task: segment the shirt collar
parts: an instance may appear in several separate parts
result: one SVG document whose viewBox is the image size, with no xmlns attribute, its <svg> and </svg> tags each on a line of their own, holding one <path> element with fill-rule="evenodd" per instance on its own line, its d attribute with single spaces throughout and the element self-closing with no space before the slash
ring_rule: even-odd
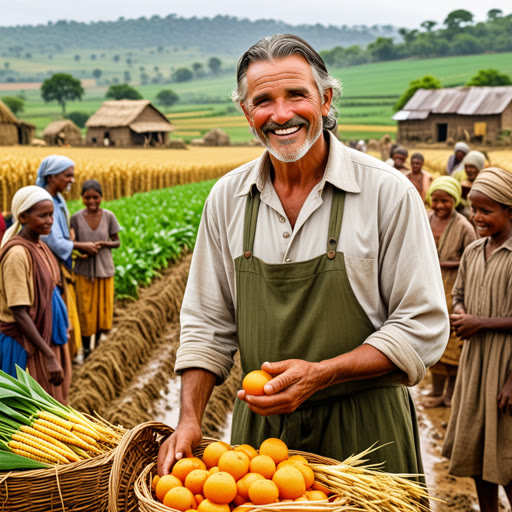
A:
<svg viewBox="0 0 512 512">
<path fill-rule="evenodd" d="M 354 167 L 349 150 L 329 131 L 329 155 L 323 178 L 320 183 L 320 189 L 322 191 L 327 181 L 336 187 L 347 192 L 354 193 L 360 193 L 360 188 L 355 178 Z M 235 193 L 235 197 L 241 197 L 252 192 L 254 185 L 261 193 L 266 186 L 272 186 L 270 178 L 270 173 L 271 163 L 268 149 L 257 161 L 246 180 L 239 186 Z"/>
</svg>

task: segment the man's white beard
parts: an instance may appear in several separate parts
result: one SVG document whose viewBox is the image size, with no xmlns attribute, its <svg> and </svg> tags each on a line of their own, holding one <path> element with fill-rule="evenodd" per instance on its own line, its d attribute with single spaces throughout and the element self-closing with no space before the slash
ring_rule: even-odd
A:
<svg viewBox="0 0 512 512">
<path fill-rule="evenodd" d="M 318 125 L 318 129 L 316 133 L 310 133 L 304 142 L 299 148 L 286 151 L 286 141 L 277 148 L 271 145 L 269 141 L 263 137 L 262 138 L 254 128 L 251 129 L 252 132 L 268 150 L 270 154 L 271 154 L 281 162 L 286 163 L 296 162 L 305 156 L 321 135 L 323 130 L 323 124 L 321 121 Z M 294 141 L 291 141 L 287 144 L 292 145 Z"/>
</svg>

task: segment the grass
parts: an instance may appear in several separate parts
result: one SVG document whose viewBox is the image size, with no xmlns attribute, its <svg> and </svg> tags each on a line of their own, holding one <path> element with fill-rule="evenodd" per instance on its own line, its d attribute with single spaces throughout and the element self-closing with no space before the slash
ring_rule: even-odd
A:
<svg viewBox="0 0 512 512">
<path fill-rule="evenodd" d="M 466 83 L 479 69 L 494 68 L 512 76 L 512 53 L 428 59 L 417 59 L 376 63 L 331 70 L 332 74 L 343 82 L 343 95 L 339 106 L 340 114 L 339 122 L 343 127 L 340 131 L 344 139 L 355 138 L 380 138 L 383 133 L 374 126 L 388 127 L 384 131 L 391 133 L 396 124 L 391 118 L 393 114 L 392 106 L 412 80 L 428 74 L 436 76 L 444 86 L 454 86 Z M 179 136 L 189 140 L 203 135 L 212 128 L 219 127 L 226 131 L 235 143 L 247 142 L 252 138 L 244 118 L 230 102 L 229 95 L 235 84 L 233 72 L 226 75 L 181 83 L 140 85 L 134 85 L 145 98 L 154 101 L 157 94 L 161 89 L 172 88 L 180 97 L 180 102 L 171 108 L 161 109 L 177 127 L 174 137 Z M 60 107 L 54 102 L 45 105 L 38 90 L 22 91 L 26 98 L 25 111 L 18 117 L 35 124 L 38 137 L 49 122 L 61 118 Z M 67 104 L 67 111 L 78 111 L 93 114 L 105 100 L 106 86 L 87 89 L 82 102 L 71 102 Z M 52 62 L 31 62 L 35 69 L 59 65 L 51 69 L 58 71 L 72 65 L 78 69 L 85 64 L 82 60 L 91 53 L 83 51 L 79 62 L 75 62 L 71 56 L 56 56 Z M 113 63 L 112 58 L 116 52 L 107 52 L 105 58 L 94 61 L 95 67 L 102 68 L 101 62 L 107 63 L 112 72 L 119 67 L 126 68 L 126 63 Z M 153 62 L 162 57 L 152 54 L 145 67 L 150 68 Z M 0 92 L 0 97 L 16 94 L 12 91 Z M 137 72 L 131 75 L 137 77 L 140 62 L 133 65 Z M 173 61 L 173 66 L 178 66 L 182 61 Z"/>
</svg>

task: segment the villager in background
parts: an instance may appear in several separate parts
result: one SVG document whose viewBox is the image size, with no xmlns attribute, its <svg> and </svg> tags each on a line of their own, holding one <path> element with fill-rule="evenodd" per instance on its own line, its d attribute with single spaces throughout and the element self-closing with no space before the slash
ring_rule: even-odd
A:
<svg viewBox="0 0 512 512">
<path fill-rule="evenodd" d="M 12 376 L 16 377 L 16 365 L 29 371 L 30 375 L 38 381 L 45 390 L 62 403 L 66 403 L 71 377 L 71 363 L 68 348 L 68 323 L 66 307 L 61 296 L 59 266 L 49 248 L 38 239 L 51 231 L 54 206 L 51 195 L 40 187 L 28 186 L 17 191 L 12 200 L 12 211 L 14 222 L 4 236 L 0 253 L 0 355 L 1 369 Z"/>
<path fill-rule="evenodd" d="M 462 161 L 463 168 L 454 173 L 453 176 L 461 185 L 462 189 L 462 198 L 459 207 L 459 211 L 468 218 L 470 218 L 470 206 L 469 195 L 472 185 L 479 173 L 485 166 L 486 159 L 484 154 L 478 151 L 469 151 Z"/>
<path fill-rule="evenodd" d="M 394 167 L 394 162 L 392 156 L 396 148 L 400 147 L 400 145 L 396 143 L 394 143 L 390 145 L 389 150 L 389 154 L 386 160 L 385 161 L 386 164 L 392 166 L 390 167 Z"/>
<path fill-rule="evenodd" d="M 470 147 L 464 142 L 457 142 L 454 147 L 454 152 L 449 158 L 447 164 L 446 170 L 446 174 L 450 175 L 464 167 L 462 162 L 466 154 L 470 152 Z"/>
<path fill-rule="evenodd" d="M 91 336 L 95 335 L 95 347 L 97 347 L 102 333 L 106 333 L 112 328 L 114 301 L 114 276 L 115 270 L 111 250 L 120 246 L 119 236 L 120 226 L 114 214 L 110 211 L 100 207 L 103 195 L 101 184 L 95 180 L 88 180 L 83 183 L 81 193 L 82 199 L 86 208 L 74 214 L 71 218 L 70 224 L 75 234 L 76 242 L 95 242 L 98 248 L 98 252 L 85 258 L 77 258 L 74 265 L 74 271 L 76 275 L 76 290 L 84 359 L 91 353 Z"/>
<path fill-rule="evenodd" d="M 429 214 L 429 221 L 437 248 L 448 310 L 451 314 L 452 306 L 452 290 L 456 277 L 461 257 L 466 247 L 477 238 L 473 225 L 463 216 L 455 210 L 461 199 L 461 186 L 453 177 L 443 176 L 435 179 L 428 191 L 427 202 L 432 210 Z M 439 362 L 429 368 L 432 375 L 432 391 L 429 399 L 422 404 L 426 407 L 451 406 L 451 403 L 463 341 L 452 331 L 449 338 L 447 346 Z"/>
<path fill-rule="evenodd" d="M 424 164 L 424 156 L 420 153 L 414 153 L 411 157 L 411 170 L 404 173 L 411 181 L 415 187 L 418 191 L 423 201 L 425 201 L 427 194 L 429 188 L 433 180 L 432 175 L 426 171 L 425 172 L 422 168 Z"/>
<path fill-rule="evenodd" d="M 252 130 L 268 149 L 261 157 L 223 176 L 214 186 L 204 208 L 181 313 L 181 341 L 174 370 L 181 375 L 181 417 L 174 433 L 162 444 L 158 460 L 158 473 L 167 474 L 175 460 L 189 455 L 201 439 L 201 418 L 214 386 L 227 378 L 238 349 L 244 374 L 261 369 L 273 375 L 260 397 L 239 390 L 233 415 L 231 444 L 248 443 L 256 447 L 267 437 L 281 438 L 289 447 L 343 460 L 377 442 L 384 447 L 368 455 L 370 462 L 385 461 L 386 472 L 423 473 L 414 404 L 406 387 L 422 380 L 427 367 L 437 362 L 445 347 L 449 326 L 438 260 L 426 213 L 413 184 L 402 174 L 369 155 L 346 147 L 329 131 L 338 116 L 334 106 L 341 90 L 339 82 L 330 76 L 320 55 L 302 38 L 288 34 L 279 34 L 262 39 L 244 54 L 238 64 L 236 89 L 232 98 L 243 111 Z"/>
<path fill-rule="evenodd" d="M 512 255 L 512 173 L 498 168 L 489 168 L 482 171 L 474 181 L 470 195 L 472 213 L 478 234 L 481 238 L 470 245 L 463 254 L 453 291 L 453 314 L 449 317 L 456 332 L 464 341 L 453 399 L 452 412 L 443 447 L 443 455 L 450 458 L 449 473 L 456 476 L 471 477 L 475 480 L 481 511 L 498 511 L 498 485 L 504 486 L 510 504 L 512 504 L 512 332 Z"/>
<path fill-rule="evenodd" d="M 53 199 L 54 205 L 54 221 L 49 235 L 42 236 L 41 240 L 48 245 L 60 264 L 65 301 L 67 305 L 70 325 L 70 352 L 72 359 L 76 356 L 81 345 L 80 325 L 76 305 L 76 296 L 74 286 L 74 276 L 72 270 L 72 251 L 76 249 L 87 255 L 97 254 L 98 248 L 94 242 L 76 242 L 71 239 L 69 227 L 70 216 L 62 193 L 70 188 L 74 180 L 74 162 L 66 156 L 50 155 L 41 162 L 37 172 L 36 184 L 49 192 Z"/>
<path fill-rule="evenodd" d="M 391 157 L 393 161 L 393 167 L 398 170 L 404 173 L 410 169 L 405 165 L 405 163 L 408 157 L 408 150 L 401 146 L 397 146 L 392 152 Z"/>
</svg>

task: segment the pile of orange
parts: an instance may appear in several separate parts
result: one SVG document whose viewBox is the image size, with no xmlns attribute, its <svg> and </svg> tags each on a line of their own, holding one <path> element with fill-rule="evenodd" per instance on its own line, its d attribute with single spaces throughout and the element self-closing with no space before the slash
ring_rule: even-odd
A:
<svg viewBox="0 0 512 512">
<path fill-rule="evenodd" d="M 171 474 L 153 478 L 152 487 L 155 497 L 165 505 L 181 512 L 249 512 L 252 505 L 262 505 L 285 501 L 308 501 L 327 500 L 330 492 L 328 489 L 315 480 L 315 475 L 307 460 L 301 455 L 289 456 L 286 444 L 279 439 L 270 438 L 263 441 L 258 450 L 246 444 L 233 448 L 229 444 L 219 441 L 212 443 L 205 448 L 202 459 L 194 457 L 181 459 L 173 466 Z"/>
</svg>

